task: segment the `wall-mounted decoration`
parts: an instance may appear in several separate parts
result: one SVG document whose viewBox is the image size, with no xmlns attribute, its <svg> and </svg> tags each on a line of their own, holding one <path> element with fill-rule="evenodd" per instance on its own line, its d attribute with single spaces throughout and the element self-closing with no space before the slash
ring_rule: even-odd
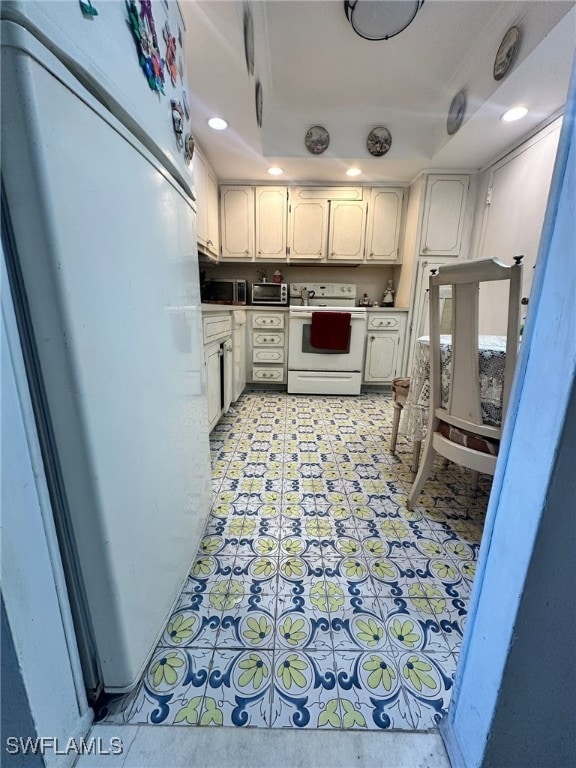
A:
<svg viewBox="0 0 576 768">
<path fill-rule="evenodd" d="M 192 162 L 195 144 L 194 137 L 188 133 L 184 141 L 184 155 L 186 164 L 188 165 Z"/>
<path fill-rule="evenodd" d="M 152 90 L 164 93 L 164 64 L 159 52 L 158 42 L 151 7 L 150 0 L 141 0 L 141 11 L 139 15 L 135 0 L 125 0 L 128 14 L 128 20 L 138 52 L 139 62 Z"/>
<path fill-rule="evenodd" d="M 190 111 L 188 99 L 186 90 L 182 90 L 182 103 L 185 115 L 186 115 L 186 119 L 190 119 Z"/>
<path fill-rule="evenodd" d="M 386 154 L 390 149 L 392 142 L 392 138 L 390 132 L 386 127 L 378 126 L 370 131 L 367 137 L 367 149 L 374 157 L 380 157 Z"/>
<path fill-rule="evenodd" d="M 98 11 L 92 4 L 90 0 L 79 0 L 79 4 L 81 9 L 82 14 L 88 17 L 93 17 L 98 15 Z"/>
<path fill-rule="evenodd" d="M 316 126 L 311 127 L 307 132 L 305 138 L 305 145 L 309 152 L 313 154 L 322 154 L 329 146 L 330 139 L 328 131 L 322 126 Z"/>
<path fill-rule="evenodd" d="M 448 134 L 452 135 L 457 132 L 461 125 L 465 114 L 466 106 L 466 95 L 464 90 L 460 90 L 454 97 L 451 103 L 448 114 L 446 128 Z"/>
<path fill-rule="evenodd" d="M 494 79 L 498 81 L 504 78 L 512 66 L 516 57 L 518 51 L 520 39 L 520 31 L 518 27 L 512 26 L 506 33 L 499 47 L 495 58 L 493 72 Z"/>
<path fill-rule="evenodd" d="M 171 33 L 169 23 L 167 20 L 163 30 L 163 35 L 166 45 L 166 53 L 165 60 L 172 83 L 175 87 L 178 77 L 178 69 L 176 61 L 176 38 Z"/>
<path fill-rule="evenodd" d="M 258 127 L 261 128 L 263 123 L 263 102 L 262 89 L 260 81 L 256 81 L 255 90 L 255 102 L 256 116 Z"/>
<path fill-rule="evenodd" d="M 250 76 L 254 75 L 254 43 L 253 20 L 251 10 L 247 2 L 244 5 L 243 26 L 244 46 L 247 69 Z"/>
<path fill-rule="evenodd" d="M 182 149 L 184 145 L 183 133 L 184 125 L 183 127 L 184 114 L 182 106 L 180 102 L 176 100 L 171 100 L 173 126 L 177 142 L 179 148 Z"/>
</svg>

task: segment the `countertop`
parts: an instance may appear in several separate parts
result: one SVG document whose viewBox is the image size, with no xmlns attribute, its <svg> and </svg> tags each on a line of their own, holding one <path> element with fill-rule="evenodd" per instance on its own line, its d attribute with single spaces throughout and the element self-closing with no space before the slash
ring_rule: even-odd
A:
<svg viewBox="0 0 576 768">
<path fill-rule="evenodd" d="M 264 306 L 242 305 L 214 304 L 207 303 L 201 303 L 202 313 L 224 313 L 235 310 L 260 311 L 287 311 L 291 308 L 288 306 L 270 305 Z M 367 312 L 372 313 L 408 312 L 408 307 L 367 307 Z M 346 307 L 338 307 L 342 311 L 346 311 Z M 310 306 L 310 310 L 314 310 L 314 306 Z"/>
</svg>

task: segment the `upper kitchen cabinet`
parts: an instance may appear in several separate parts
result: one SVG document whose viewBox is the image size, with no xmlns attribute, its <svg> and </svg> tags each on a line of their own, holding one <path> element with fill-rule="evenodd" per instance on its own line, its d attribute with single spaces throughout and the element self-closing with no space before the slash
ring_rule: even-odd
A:
<svg viewBox="0 0 576 768">
<path fill-rule="evenodd" d="M 365 263 L 401 263 L 400 244 L 404 196 L 404 189 L 400 187 L 396 188 L 388 187 L 372 188 L 368 214 Z"/>
<path fill-rule="evenodd" d="M 218 187 L 216 178 L 210 166 L 200 151 L 196 148 L 193 161 L 194 179 L 194 184 L 196 195 L 196 222 L 198 246 L 201 251 L 216 259 L 219 255 L 219 222 Z"/>
<path fill-rule="evenodd" d="M 254 209 L 255 187 L 242 185 L 244 186 L 220 186 L 221 260 L 247 261 L 254 258 Z"/>
<path fill-rule="evenodd" d="M 338 201 L 330 201 L 330 209 L 328 239 L 328 252 L 327 256 L 329 261 L 361 262 L 363 260 L 366 224 L 367 203 L 362 201 Z"/>
<path fill-rule="evenodd" d="M 295 187 L 290 190 L 289 223 L 289 249 L 288 253 L 290 260 L 339 261 L 358 263 L 363 260 L 366 211 L 362 187 Z"/>
<path fill-rule="evenodd" d="M 325 260 L 328 230 L 329 202 L 324 199 L 300 200 L 296 199 L 290 202 L 289 209 L 289 254 L 290 260 Z"/>
<path fill-rule="evenodd" d="M 287 258 L 287 227 L 288 205 L 288 187 L 270 187 L 255 187 L 255 230 L 256 260 L 268 260 L 281 261 Z"/>
<path fill-rule="evenodd" d="M 466 175 L 447 175 L 431 174 L 427 178 L 420 243 L 420 254 L 427 256 L 461 256 L 463 237 L 465 226 L 470 178 Z"/>
</svg>

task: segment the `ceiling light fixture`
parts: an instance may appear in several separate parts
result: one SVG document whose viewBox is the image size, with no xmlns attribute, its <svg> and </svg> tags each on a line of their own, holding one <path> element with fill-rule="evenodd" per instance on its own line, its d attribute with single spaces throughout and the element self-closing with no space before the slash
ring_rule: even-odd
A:
<svg viewBox="0 0 576 768">
<path fill-rule="evenodd" d="M 280 175 L 283 173 L 283 169 L 279 167 L 271 167 L 267 169 L 267 172 L 271 175 Z"/>
<path fill-rule="evenodd" d="M 362 173 L 361 169 L 357 168 L 351 168 L 346 171 L 346 175 L 349 176 L 357 176 L 361 174 Z"/>
<path fill-rule="evenodd" d="M 520 106 L 511 109 L 506 112 L 501 116 L 501 120 L 505 122 L 512 122 L 520 119 L 524 117 L 528 113 L 528 109 L 524 106 Z"/>
<path fill-rule="evenodd" d="M 209 127 L 215 130 L 224 130 L 228 127 L 228 123 L 224 119 L 217 117 L 213 117 L 207 120 Z"/>
<path fill-rule="evenodd" d="M 364 39 L 371 40 L 386 40 L 397 35 L 409 26 L 424 3 L 424 0 L 344 0 L 344 8 L 346 16 L 355 32 Z"/>
</svg>

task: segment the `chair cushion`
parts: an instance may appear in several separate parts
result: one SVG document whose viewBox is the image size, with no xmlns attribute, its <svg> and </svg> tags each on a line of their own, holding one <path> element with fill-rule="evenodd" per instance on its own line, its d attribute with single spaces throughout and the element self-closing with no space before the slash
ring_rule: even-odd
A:
<svg viewBox="0 0 576 768">
<path fill-rule="evenodd" d="M 499 441 L 490 439 L 465 430 L 460 429 L 445 422 L 441 421 L 437 431 L 440 434 L 450 441 L 479 452 L 489 454 L 495 456 L 498 454 L 499 446 Z"/>
<path fill-rule="evenodd" d="M 404 377 L 398 377 L 392 380 L 393 400 L 403 403 L 405 402 L 408 395 L 410 384 L 410 378 Z"/>
</svg>

